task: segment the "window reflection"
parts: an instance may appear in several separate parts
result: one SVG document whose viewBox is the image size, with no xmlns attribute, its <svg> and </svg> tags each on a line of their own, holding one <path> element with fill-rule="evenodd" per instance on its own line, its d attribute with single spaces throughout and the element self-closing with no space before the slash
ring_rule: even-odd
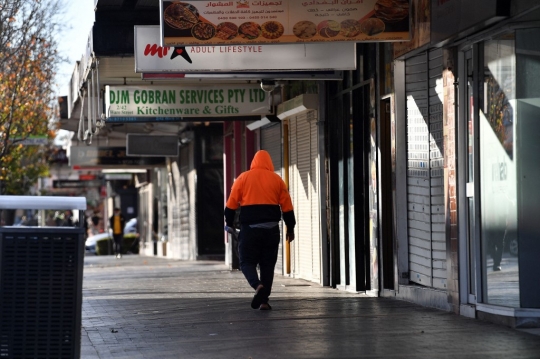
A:
<svg viewBox="0 0 540 359">
<path fill-rule="evenodd" d="M 484 302 L 488 303 L 513 307 L 519 307 L 519 271 L 517 253 L 510 252 L 510 243 L 516 241 L 517 211 L 516 204 L 516 166 L 514 155 L 515 98 L 515 41 L 512 35 L 500 39 L 489 41 L 484 44 L 484 100 L 480 115 L 480 141 L 481 223 L 483 262 L 483 282 Z"/>
</svg>

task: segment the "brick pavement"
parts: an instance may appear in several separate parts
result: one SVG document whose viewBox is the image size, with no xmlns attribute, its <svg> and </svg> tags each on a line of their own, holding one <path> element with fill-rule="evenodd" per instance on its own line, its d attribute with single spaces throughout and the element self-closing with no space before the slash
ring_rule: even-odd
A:
<svg viewBox="0 0 540 359">
<path fill-rule="evenodd" d="M 393 299 L 369 297 L 323 287 L 306 281 L 277 276 L 270 302 L 275 310 L 269 311 L 252 310 L 249 305 L 253 292 L 239 271 L 230 271 L 220 262 L 189 262 L 127 255 L 121 259 L 87 256 L 85 260 L 83 291 L 83 317 L 81 357 L 85 359 L 108 358 L 181 358 L 192 359 L 237 358 L 254 359 L 279 358 L 540 358 L 540 337 L 520 331 Z"/>
</svg>

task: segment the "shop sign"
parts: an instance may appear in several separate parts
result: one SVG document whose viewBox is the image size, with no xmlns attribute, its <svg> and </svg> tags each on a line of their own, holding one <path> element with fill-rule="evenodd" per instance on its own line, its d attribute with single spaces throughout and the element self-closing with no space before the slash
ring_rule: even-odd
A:
<svg viewBox="0 0 540 359">
<path fill-rule="evenodd" d="M 214 117 L 198 117 L 194 118 L 188 117 L 110 117 L 106 119 L 106 123 L 168 123 L 175 122 L 173 123 L 184 122 L 216 122 L 226 120 L 219 117 L 212 116 Z M 260 115 L 255 115 L 251 116 L 244 116 L 234 117 L 234 121 L 250 121 L 255 120 L 260 118 Z"/>
<path fill-rule="evenodd" d="M 15 137 L 11 139 L 14 141 L 16 141 L 15 144 L 20 145 L 46 145 L 50 142 L 47 136 L 29 136 L 25 138 L 19 137 Z"/>
<path fill-rule="evenodd" d="M 123 174 L 125 173 L 109 173 L 104 175 L 106 181 L 107 180 L 132 180 L 133 176 L 133 175 L 129 173 Z"/>
<path fill-rule="evenodd" d="M 171 47 L 161 47 L 159 26 L 135 26 L 135 71 L 139 73 L 182 72 L 199 72 L 260 71 L 339 70 L 354 70 L 356 66 L 355 43 L 334 42 L 294 44 L 282 45 L 278 44 L 272 45 L 239 45 Z M 333 57 L 327 54 L 341 54 Z"/>
<path fill-rule="evenodd" d="M 434 44 L 448 39 L 454 36 L 464 36 L 464 34 L 469 34 L 478 30 L 477 27 L 484 28 L 511 15 L 511 7 L 520 1 L 496 0 L 476 0 L 472 1 L 450 0 L 443 1 L 432 1 L 431 28 L 431 43 Z M 539 2 L 531 1 L 536 4 Z"/>
<path fill-rule="evenodd" d="M 405 41 L 409 39 L 409 0 L 325 0 L 301 1 L 297 0 L 265 1 L 240 0 L 230 1 L 172 1 L 160 0 L 161 46 L 190 46 L 276 44 L 324 42 L 364 42 Z"/>
<path fill-rule="evenodd" d="M 137 123 L 158 122 L 179 122 L 183 120 L 181 117 L 175 118 L 177 117 L 110 117 L 106 119 L 106 122 L 111 123 Z"/>
<path fill-rule="evenodd" d="M 70 148 L 69 165 L 78 168 L 92 166 L 96 168 L 103 166 L 120 166 L 118 167 L 134 166 L 138 167 L 164 165 L 165 163 L 165 157 L 132 157 L 127 155 L 125 147 L 106 147 L 84 146 L 71 146 Z"/>
<path fill-rule="evenodd" d="M 105 101 L 106 117 L 190 117 L 243 116 L 269 114 L 270 110 L 268 94 L 262 90 L 258 84 L 230 84 L 224 85 L 162 86 L 106 86 Z"/>
<path fill-rule="evenodd" d="M 79 174 L 79 180 L 82 181 L 91 181 L 96 179 L 97 178 L 96 175 L 92 174 Z"/>
<path fill-rule="evenodd" d="M 430 32 L 431 28 L 431 7 L 430 0 L 411 0 L 411 8 L 416 9 L 415 13 L 411 15 L 411 37 L 410 41 L 402 42 L 397 42 L 393 44 L 394 58 L 396 58 L 404 54 L 421 47 L 429 43 L 431 34 Z"/>
<path fill-rule="evenodd" d="M 179 137 L 175 135 L 153 135 L 131 134 L 127 134 L 126 139 L 126 148 L 128 156 L 153 156 L 178 157 L 179 153 Z"/>
<path fill-rule="evenodd" d="M 243 72 L 239 71 L 233 72 L 198 72 L 176 73 L 171 72 L 151 73 L 141 73 L 141 79 L 150 81 L 157 80 L 184 80 L 195 79 L 200 82 L 201 80 L 232 79 L 260 81 L 263 80 L 281 80 L 285 81 L 292 80 L 300 81 L 327 80 L 341 81 L 343 78 L 343 71 L 326 71 L 322 70 L 304 71 L 290 71 L 284 70 L 280 72 L 276 71 L 259 72 Z M 286 46 L 293 46 L 291 45 L 283 45 Z"/>
<path fill-rule="evenodd" d="M 53 180 L 53 188 L 81 188 L 96 187 L 100 187 L 102 183 L 102 181 L 98 180 L 89 181 L 69 180 Z"/>
</svg>

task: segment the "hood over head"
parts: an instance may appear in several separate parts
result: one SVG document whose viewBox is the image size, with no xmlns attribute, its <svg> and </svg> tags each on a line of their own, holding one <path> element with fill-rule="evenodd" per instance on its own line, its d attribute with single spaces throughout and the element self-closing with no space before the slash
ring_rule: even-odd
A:
<svg viewBox="0 0 540 359">
<path fill-rule="evenodd" d="M 274 172 L 274 168 L 272 160 L 268 152 L 264 150 L 259 150 L 255 155 L 252 161 L 250 169 L 252 170 L 255 169 L 263 169 L 268 170 Z"/>
</svg>

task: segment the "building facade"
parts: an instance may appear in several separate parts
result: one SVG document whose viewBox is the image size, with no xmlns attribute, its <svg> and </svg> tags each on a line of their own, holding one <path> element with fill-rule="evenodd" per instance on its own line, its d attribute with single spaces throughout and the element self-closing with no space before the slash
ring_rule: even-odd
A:
<svg viewBox="0 0 540 359">
<path fill-rule="evenodd" d="M 535 76 L 540 70 L 537 36 L 540 5 L 530 0 L 483 0 L 478 2 L 413 0 L 409 3 L 411 15 L 411 41 L 404 43 L 357 43 L 354 52 L 355 69 L 341 70 L 330 79 L 318 72 L 308 81 L 265 74 L 280 84 L 271 93 L 274 114 L 259 120 L 226 116 L 216 125 L 194 124 L 164 130 L 178 135 L 181 144 L 178 156 L 166 159 L 165 164 L 151 169 L 150 181 L 139 185 L 140 222 L 144 227 L 143 254 L 182 259 L 220 258 L 233 268 L 239 267 L 232 242 L 223 231 L 223 208 L 234 179 L 249 167 L 255 151 L 265 149 L 271 154 L 275 168 L 288 185 L 297 217 L 296 239 L 292 244 L 282 243 L 275 272 L 343 290 L 400 299 L 468 316 L 501 322 L 511 326 L 535 326 L 540 322 L 540 288 L 536 280 L 540 250 L 535 215 L 538 205 L 536 150 L 537 122 L 540 93 Z M 111 45 L 96 38 L 112 25 L 110 2 L 99 0 L 100 23 L 93 32 L 94 54 L 107 71 L 126 62 L 125 53 L 110 54 Z M 155 16 L 139 14 L 142 20 L 128 20 L 121 26 L 156 25 Z M 134 41 L 126 34 L 124 41 Z"/>
</svg>

